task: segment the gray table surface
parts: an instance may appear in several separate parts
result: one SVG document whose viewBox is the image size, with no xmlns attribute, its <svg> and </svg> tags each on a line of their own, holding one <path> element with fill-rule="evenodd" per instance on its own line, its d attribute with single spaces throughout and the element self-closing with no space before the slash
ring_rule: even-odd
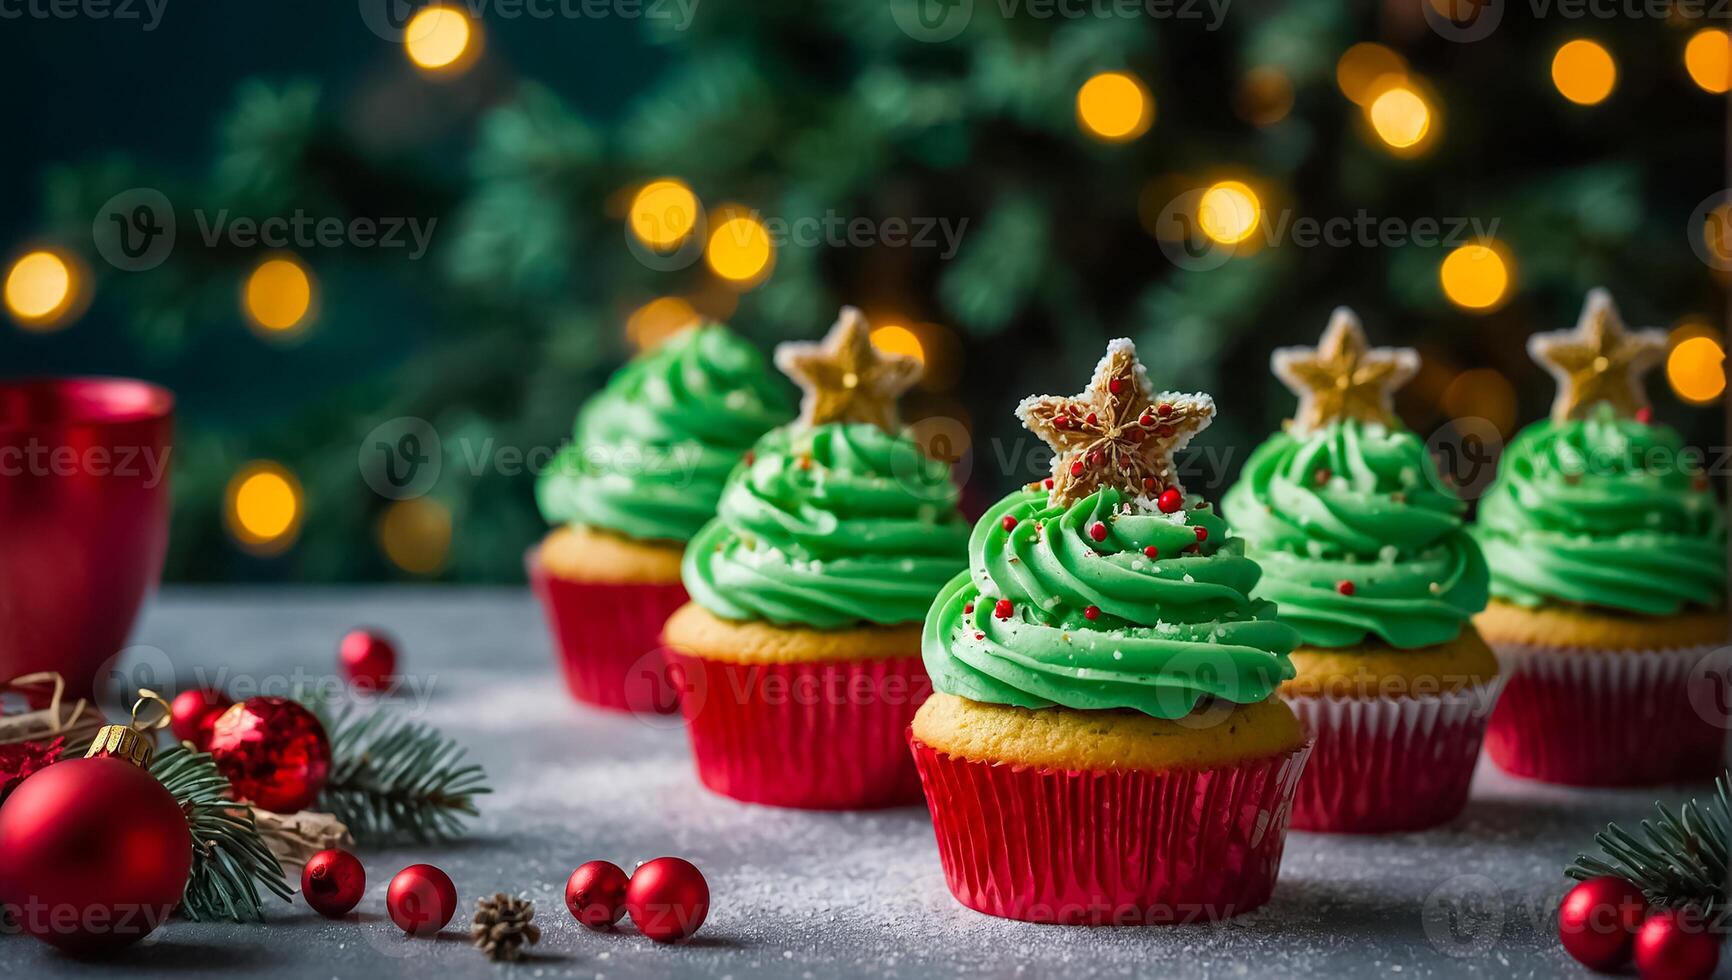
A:
<svg viewBox="0 0 1732 980">
<path fill-rule="evenodd" d="M 175 672 L 169 687 L 218 680 L 268 689 L 332 671 L 336 639 L 351 626 L 376 623 L 397 635 L 416 688 L 398 708 L 445 728 L 486 765 L 494 787 L 469 838 L 454 845 L 362 852 L 370 883 L 356 917 L 325 921 L 298 901 L 272 910 L 265 925 L 171 923 L 116 961 L 72 961 L 23 936 L 0 937 L 0 975 L 39 976 L 245 972 L 252 975 L 368 978 L 520 975 L 526 977 L 979 977 L 1192 976 L 1414 977 L 1587 975 L 1557 947 L 1552 916 L 1566 884 L 1560 871 L 1608 820 L 1639 820 L 1656 796 L 1679 803 L 1689 790 L 1581 792 L 1523 784 L 1482 766 L 1468 813 L 1450 829 L 1374 839 L 1291 834 L 1276 896 L 1264 909 L 1219 925 L 1099 929 L 1028 925 L 983 916 L 956 904 L 945 890 L 926 813 L 918 808 L 862 814 L 810 814 L 746 806 L 709 794 L 695 781 L 678 727 L 586 710 L 569 701 L 556 672 L 541 618 L 526 590 L 283 589 L 172 589 L 156 599 L 121 667 Z M 683 855 L 704 870 L 712 890 L 712 911 L 701 933 L 685 946 L 660 947 L 629 931 L 600 936 L 578 927 L 561 906 L 563 880 L 577 864 L 600 857 L 625 866 L 663 854 Z M 383 888 L 396 869 L 423 860 L 445 868 L 461 892 L 459 916 L 437 940 L 406 940 L 384 916 Z M 504 890 L 533 898 L 545 935 L 532 961 L 496 967 L 469 946 L 462 928 L 477 896 Z"/>
</svg>

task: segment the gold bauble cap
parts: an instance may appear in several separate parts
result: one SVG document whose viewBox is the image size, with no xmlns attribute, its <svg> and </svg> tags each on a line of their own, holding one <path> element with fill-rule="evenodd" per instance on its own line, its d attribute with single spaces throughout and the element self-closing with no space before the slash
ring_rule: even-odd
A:
<svg viewBox="0 0 1732 980">
<path fill-rule="evenodd" d="M 108 725 L 100 728 L 84 758 L 104 756 L 120 758 L 142 768 L 148 768 L 155 750 L 153 740 L 128 725 Z"/>
</svg>

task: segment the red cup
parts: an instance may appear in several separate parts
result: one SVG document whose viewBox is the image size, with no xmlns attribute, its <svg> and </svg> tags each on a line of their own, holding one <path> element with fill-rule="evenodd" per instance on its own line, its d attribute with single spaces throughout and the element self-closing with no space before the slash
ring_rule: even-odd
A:
<svg viewBox="0 0 1732 980">
<path fill-rule="evenodd" d="M 123 647 L 145 597 L 158 584 L 168 540 L 169 514 L 168 470 L 174 397 L 166 389 L 133 379 L 72 378 L 0 381 L 0 552 L 0 680 L 42 670 L 60 672 L 72 696 L 91 696 L 103 664 Z"/>
</svg>

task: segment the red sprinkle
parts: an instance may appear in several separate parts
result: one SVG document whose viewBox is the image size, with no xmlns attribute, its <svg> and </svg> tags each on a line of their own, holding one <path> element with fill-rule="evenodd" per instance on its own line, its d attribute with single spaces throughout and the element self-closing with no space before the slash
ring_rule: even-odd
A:
<svg viewBox="0 0 1732 980">
<path fill-rule="evenodd" d="M 1015 607 L 1011 600 L 1005 599 L 999 599 L 996 603 L 994 609 L 995 616 L 1000 619 L 1008 619 L 1013 615 Z"/>
<path fill-rule="evenodd" d="M 972 614 L 975 607 L 973 602 L 969 602 L 965 604 L 963 612 L 966 614 Z"/>
<path fill-rule="evenodd" d="M 1070 470 L 1072 476 L 1080 476 L 1084 473 L 1085 465 L 1081 459 L 1073 461 L 1071 465 Z"/>
<path fill-rule="evenodd" d="M 1144 548 L 1144 552 L 1145 556 L 1152 560 L 1159 558 L 1159 550 L 1155 545 L 1151 545 Z"/>
<path fill-rule="evenodd" d="M 1162 416 L 1170 416 L 1174 410 L 1174 406 L 1170 403 L 1161 403 L 1157 408 L 1157 412 Z"/>
<path fill-rule="evenodd" d="M 1652 424 L 1653 416 L 1652 407 L 1644 406 L 1635 412 L 1635 419 L 1640 423 L 1646 425 Z"/>
<path fill-rule="evenodd" d="M 1017 526 L 1018 522 L 1015 516 L 1006 514 L 1003 518 L 1001 524 L 1002 528 L 1007 532 L 1011 531 Z"/>
<path fill-rule="evenodd" d="M 1097 620 L 1101 612 L 1098 607 L 1091 604 L 1084 611 L 1085 618 L 1089 620 Z"/>
<path fill-rule="evenodd" d="M 755 461 L 755 452 L 748 450 L 744 457 L 745 464 L 752 465 Z"/>
<path fill-rule="evenodd" d="M 1054 481 L 1051 477 L 1044 480 L 1044 488 L 1051 491 L 1054 487 Z"/>
<path fill-rule="evenodd" d="M 1209 532 L 1207 528 L 1202 526 L 1197 526 L 1194 530 L 1197 541 L 1202 542 L 1207 540 L 1209 536 Z"/>
<path fill-rule="evenodd" d="M 1182 509 L 1183 503 L 1182 496 L 1176 488 L 1168 488 L 1161 493 L 1157 500 L 1157 506 L 1164 513 L 1173 513 Z"/>
<path fill-rule="evenodd" d="M 983 641 L 985 638 L 985 634 L 978 631 L 975 635 L 975 641 Z"/>
<path fill-rule="evenodd" d="M 1102 522 L 1096 521 L 1089 529 L 1090 536 L 1097 542 L 1101 542 L 1106 539 L 1108 532 L 1106 525 Z"/>
<path fill-rule="evenodd" d="M 1345 596 L 1351 596 L 1355 594 L 1356 590 L 1355 583 L 1349 580 L 1342 580 L 1337 583 L 1336 588 L 1339 593 Z"/>
<path fill-rule="evenodd" d="M 1153 492 L 1156 486 L 1156 480 L 1152 477 L 1145 477 L 1143 480 L 1143 487 L 1146 492 Z"/>
</svg>

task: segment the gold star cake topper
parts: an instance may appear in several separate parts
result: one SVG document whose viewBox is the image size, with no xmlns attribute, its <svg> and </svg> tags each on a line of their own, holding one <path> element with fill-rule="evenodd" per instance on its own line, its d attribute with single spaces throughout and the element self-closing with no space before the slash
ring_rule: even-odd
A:
<svg viewBox="0 0 1732 980">
<path fill-rule="evenodd" d="M 1154 498 L 1168 490 L 1183 494 L 1172 457 L 1211 422 L 1216 408 L 1207 394 L 1152 393 L 1147 374 L 1130 339 L 1112 340 L 1087 389 L 1073 397 L 1032 396 L 1021 401 L 1016 412 L 1025 426 L 1055 451 L 1049 498 L 1054 505 L 1067 505 L 1083 499 L 1104 487 L 1115 487 L 1133 498 Z"/>
<path fill-rule="evenodd" d="M 1348 307 L 1337 307 L 1317 347 L 1288 347 L 1276 349 L 1271 358 L 1272 371 L 1300 400 L 1289 430 L 1301 436 L 1334 421 L 1349 419 L 1391 426 L 1401 424 L 1394 408 L 1394 392 L 1411 379 L 1420 367 L 1417 352 L 1409 348 L 1371 348 L 1359 319 Z"/>
<path fill-rule="evenodd" d="M 880 352 L 871 344 L 869 324 L 857 308 L 843 307 L 835 324 L 821 342 L 784 342 L 775 349 L 775 364 L 803 389 L 801 421 L 813 426 L 834 422 L 867 422 L 893 434 L 900 429 L 896 400 L 919 380 L 924 369 L 920 361 L 912 356 Z"/>
<path fill-rule="evenodd" d="M 1655 329 L 1631 331 L 1626 327 L 1608 291 L 1598 288 L 1590 291 L 1576 327 L 1570 330 L 1538 333 L 1528 339 L 1529 355 L 1556 378 L 1559 388 L 1552 410 L 1553 420 L 1561 422 L 1584 417 L 1597 403 L 1608 403 L 1622 416 L 1635 417 L 1650 405 L 1642 383 L 1646 374 L 1663 359 L 1668 344 L 1666 332 Z"/>
</svg>

